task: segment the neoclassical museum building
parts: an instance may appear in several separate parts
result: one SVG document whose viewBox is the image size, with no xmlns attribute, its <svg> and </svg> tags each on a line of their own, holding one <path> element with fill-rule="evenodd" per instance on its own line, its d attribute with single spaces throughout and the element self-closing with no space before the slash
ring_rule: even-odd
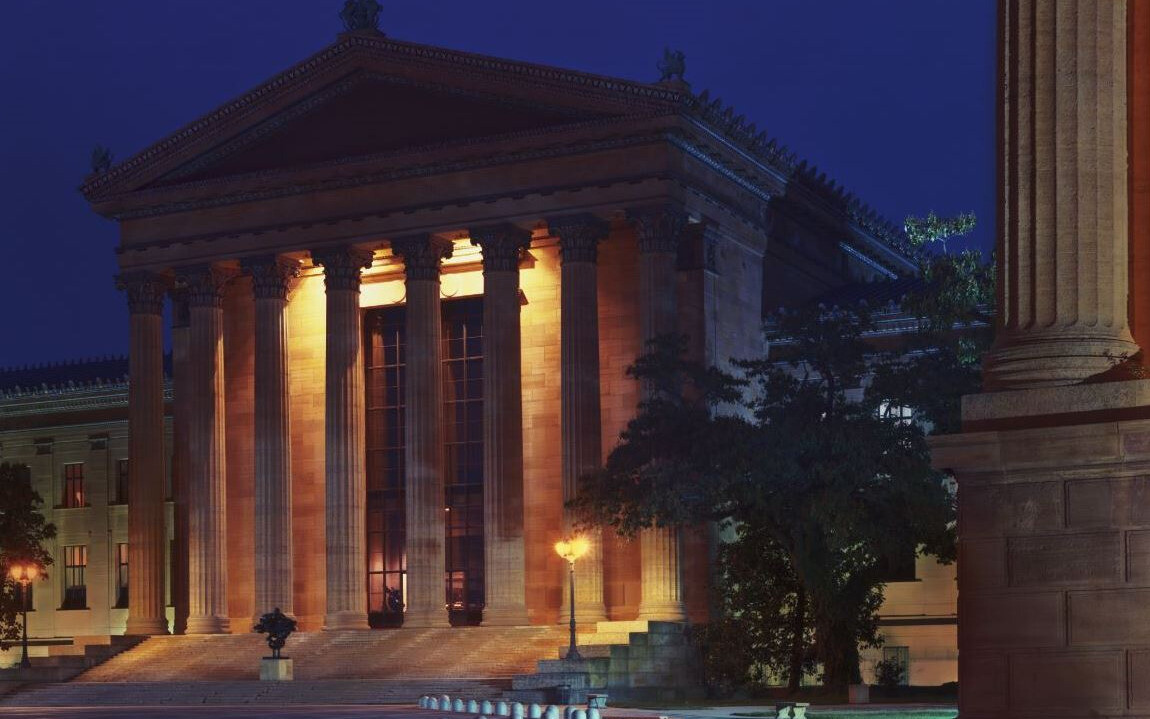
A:
<svg viewBox="0 0 1150 719">
<path fill-rule="evenodd" d="M 859 283 L 903 277 L 916 267 L 902 232 L 707 93 L 693 93 L 672 55 L 659 82 L 635 82 L 399 41 L 372 29 L 343 33 L 333 44 L 129 158 L 89 176 L 82 189 L 94 211 L 120 225 L 118 259 L 130 326 L 130 371 L 113 362 L 49 369 L 0 374 L 0 458 L 30 463 L 59 529 L 53 583 L 38 589 L 31 633 L 41 637 L 124 631 L 131 634 L 247 632 L 253 617 L 276 606 L 300 619 L 301 630 L 553 624 L 565 617 L 565 564 L 552 547 L 571 527 L 564 507 L 581 475 L 599 465 L 636 409 L 641 389 L 624 371 L 657 333 L 682 332 L 694 357 L 718 366 L 764 352 L 763 312 Z M 591 553 L 579 562 L 576 605 L 581 622 L 614 619 L 706 620 L 714 537 L 702 528 L 690 531 L 651 530 L 631 542 L 594 534 Z M 887 589 L 891 631 L 922 626 L 934 632 L 929 655 L 948 664 L 931 683 L 954 679 L 954 570 L 926 569 L 921 581 Z"/>
</svg>

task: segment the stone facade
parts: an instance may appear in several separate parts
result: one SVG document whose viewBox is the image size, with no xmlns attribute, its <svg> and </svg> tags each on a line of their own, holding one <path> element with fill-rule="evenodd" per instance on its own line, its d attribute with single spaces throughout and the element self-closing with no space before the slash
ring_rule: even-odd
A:
<svg viewBox="0 0 1150 719">
<path fill-rule="evenodd" d="M 688 335 L 692 354 L 717 366 L 764 351 L 761 318 L 778 301 L 800 302 L 843 284 L 898 276 L 914 269 L 900 234 L 854 198 L 721 105 L 679 83 L 643 84 L 432 48 L 365 32 L 342 35 L 332 46 L 104 173 L 89 177 L 83 189 L 96 212 L 120 222 L 122 275 L 146 277 L 173 295 L 174 376 L 182 382 L 170 407 L 177 443 L 169 536 L 177 537 L 173 605 L 164 627 L 139 625 L 141 631 L 238 632 L 272 600 L 289 606 L 302 629 L 366 629 L 369 625 L 550 624 L 562 621 L 565 564 L 551 548 L 570 526 L 563 506 L 581 472 L 601 462 L 634 412 L 642 390 L 624 374 L 650 335 L 675 328 Z M 702 527 L 626 542 L 604 535 L 578 567 L 577 605 L 581 620 L 706 619 L 713 530 Z M 144 394 L 132 394 L 132 432 L 155 431 L 155 410 L 135 411 Z M 140 369 L 142 387 L 157 385 L 155 362 Z M 521 421 L 483 408 L 497 404 L 521 410 Z M 499 501 L 474 501 L 476 486 Z"/>
<path fill-rule="evenodd" d="M 1150 575 L 1145 569 L 1147 427 L 1150 387 L 1144 377 L 1146 333 L 1147 169 L 1150 10 L 1144 2 L 1064 3 L 1053 0 L 1003 0 L 1000 4 L 1000 148 L 999 324 L 995 348 L 986 361 L 988 392 L 963 399 L 963 434 L 935 439 L 935 463 L 956 473 L 959 485 L 959 644 L 960 710 L 963 717 L 1098 716 L 1150 716 L 1150 698 L 1145 691 L 1149 634 L 1144 600 Z"/>
</svg>

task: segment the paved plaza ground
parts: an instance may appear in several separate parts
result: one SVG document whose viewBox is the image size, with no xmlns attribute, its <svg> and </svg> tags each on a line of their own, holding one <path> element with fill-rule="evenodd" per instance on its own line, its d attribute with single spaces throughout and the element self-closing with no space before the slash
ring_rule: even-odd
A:
<svg viewBox="0 0 1150 719">
<path fill-rule="evenodd" d="M 203 706 L 124 707 L 118 706 L 92 707 L 0 707 L 0 717 L 11 717 L 74 719 L 143 719 L 153 717 L 165 719 L 329 719 L 443 719 L 444 713 L 421 710 L 411 705 L 350 706 L 346 705 L 304 705 L 224 706 Z M 809 711 L 810 719 L 878 719 L 882 717 L 897 717 L 901 719 L 951 719 L 957 715 L 956 707 L 931 705 L 871 705 L 865 706 L 818 706 Z M 676 719 L 728 719 L 736 715 L 767 712 L 773 707 L 763 706 L 728 707 L 654 710 L 612 708 L 606 712 L 607 719 L 656 719 L 661 716 Z"/>
</svg>

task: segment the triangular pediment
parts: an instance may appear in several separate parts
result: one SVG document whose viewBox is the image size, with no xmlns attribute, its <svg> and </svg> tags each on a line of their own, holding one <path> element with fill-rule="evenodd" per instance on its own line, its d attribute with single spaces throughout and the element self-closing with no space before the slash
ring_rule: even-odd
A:
<svg viewBox="0 0 1150 719">
<path fill-rule="evenodd" d="M 598 115 L 586 110 L 554 107 L 449 87 L 413 83 L 401 78 L 358 72 L 306 98 L 162 176 L 152 185 L 157 186 L 315 165 L 558 126 L 591 119 Z"/>
<path fill-rule="evenodd" d="M 153 188 L 319 165 L 531 131 L 542 131 L 587 120 L 676 110 L 686 96 L 674 89 L 392 40 L 377 34 L 349 34 L 320 52 L 103 173 L 89 177 L 81 189 L 93 201 Z"/>
</svg>

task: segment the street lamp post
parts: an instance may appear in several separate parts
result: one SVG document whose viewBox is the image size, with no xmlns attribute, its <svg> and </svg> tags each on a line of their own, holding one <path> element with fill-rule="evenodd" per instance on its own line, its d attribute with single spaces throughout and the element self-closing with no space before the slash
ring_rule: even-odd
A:
<svg viewBox="0 0 1150 719">
<path fill-rule="evenodd" d="M 576 648 L 575 590 L 575 561 L 586 554 L 590 547 L 590 541 L 580 535 L 572 538 L 562 540 L 556 543 L 555 550 L 569 565 L 569 578 L 570 638 L 569 647 L 564 659 L 569 661 L 583 659 Z"/>
<path fill-rule="evenodd" d="M 34 564 L 28 563 L 24 564 L 19 563 L 9 566 L 9 577 L 20 585 L 21 612 L 22 616 L 22 657 L 18 666 L 22 668 L 31 668 L 28 652 L 27 611 L 28 600 L 27 595 L 29 585 L 38 576 L 38 567 Z"/>
</svg>

